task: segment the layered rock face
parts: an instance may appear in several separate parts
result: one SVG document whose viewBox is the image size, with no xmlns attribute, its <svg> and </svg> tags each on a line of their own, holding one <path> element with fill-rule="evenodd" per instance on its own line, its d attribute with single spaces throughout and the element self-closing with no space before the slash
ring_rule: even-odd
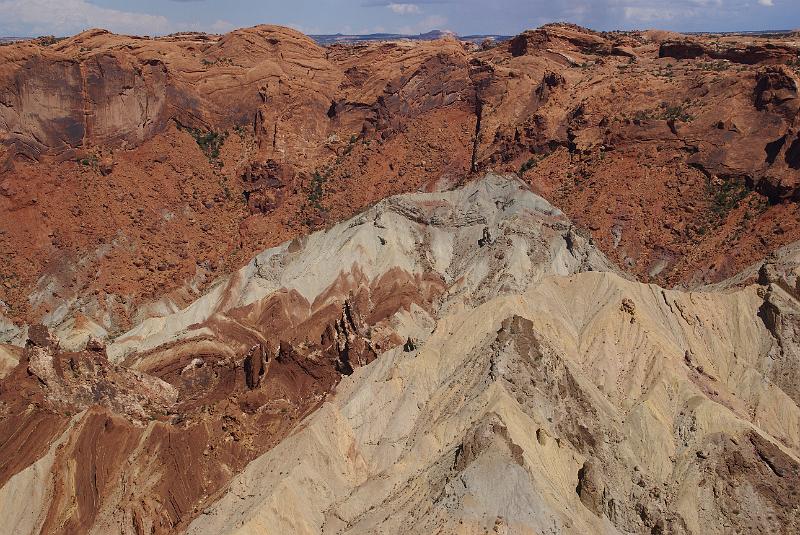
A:
<svg viewBox="0 0 800 535">
<path fill-rule="evenodd" d="M 80 351 L 66 351 L 47 327 L 31 327 L 26 347 L 7 358 L 20 360 L 0 382 L 2 454 L 0 508 L 14 533 L 486 533 L 679 533 L 756 531 L 793 534 L 798 528 L 800 453 L 800 350 L 796 247 L 782 250 L 752 274 L 746 271 L 728 286 L 686 293 L 636 282 L 621 272 L 559 211 L 513 176 L 489 175 L 453 191 L 395 196 L 332 228 L 265 250 L 183 310 L 144 321 L 107 346 L 94 338 Z"/>
<path fill-rule="evenodd" d="M 229 495 L 191 525 L 189 533 L 432 533 L 483 533 L 494 530 L 510 533 L 711 533 L 752 532 L 791 533 L 797 530 L 798 498 L 791 488 L 797 481 L 797 403 L 763 375 L 769 347 L 776 343 L 756 315 L 760 301 L 754 288 L 730 295 L 680 294 L 627 282 L 607 273 L 587 273 L 568 278 L 548 279 L 524 296 L 497 299 L 441 323 L 423 347 L 412 356 L 397 350 L 342 382 L 334 399 L 310 419 L 307 427 L 253 463 L 234 481 Z M 719 360 L 721 335 L 732 360 Z M 637 305 L 633 314 L 618 306 L 626 298 Z M 778 412 L 757 409 L 766 398 Z M 750 309 L 751 322 L 743 321 L 742 309 Z"/>
<path fill-rule="evenodd" d="M 430 335 L 443 311 L 482 302 L 489 296 L 519 291 L 547 273 L 569 274 L 584 269 L 612 269 L 606 258 L 591 247 L 562 214 L 511 177 L 490 176 L 458 191 L 389 198 L 363 214 L 327 230 L 264 251 L 236 273 L 215 283 L 209 292 L 186 308 L 161 318 L 149 318 L 107 346 L 93 338 L 82 351 L 67 351 L 44 326 L 30 327 L 26 347 L 2 382 L 3 503 L 0 509 L 13 514 L 12 526 L 19 532 L 89 532 L 172 533 L 181 529 L 224 492 L 231 478 L 251 460 L 281 441 L 303 418 L 321 405 L 342 379 L 394 347 L 412 350 Z M 30 490 L 37 498 L 18 501 Z"/>
<path fill-rule="evenodd" d="M 662 32 L 600 33 L 560 23 L 528 31 L 507 42 L 481 48 L 455 39 L 321 46 L 294 30 L 267 25 L 221 35 L 179 34 L 156 39 L 118 36 L 96 29 L 50 45 L 31 40 L 0 47 L 0 207 L 0 262 L 3 340 L 24 343 L 26 325 L 41 322 L 58 331 L 65 346 L 79 348 L 89 336 L 119 335 L 145 318 L 164 315 L 188 305 L 219 277 L 241 268 L 255 252 L 347 218 L 391 194 L 450 186 L 488 169 L 519 173 L 537 192 L 564 210 L 617 264 L 641 278 L 668 285 L 696 286 L 725 279 L 777 248 L 800 238 L 798 229 L 797 46 L 791 37 L 683 37 Z"/>
<path fill-rule="evenodd" d="M 779 263 L 762 266 L 761 284 L 729 291 L 676 292 L 627 280 L 601 267 L 567 276 L 546 275 L 505 296 L 487 297 L 468 306 L 443 310 L 431 335 L 413 348 L 394 348 L 340 382 L 336 392 L 297 432 L 248 466 L 232 483 L 228 494 L 191 524 L 189 533 L 629 533 L 706 533 L 757 532 L 792 533 L 798 529 L 798 494 L 792 490 L 800 477 L 797 361 L 798 294 L 784 289 L 796 276 L 797 263 L 787 271 L 792 253 L 782 252 Z"/>
<path fill-rule="evenodd" d="M 151 40 L 92 31 L 49 45 L 33 41 L 0 46 L 0 214 L 0 354 L 0 512 L 10 533 L 176 533 L 795 533 L 800 531 L 800 245 L 797 45 L 788 37 L 684 37 L 663 32 L 599 33 L 560 23 L 525 32 L 504 43 L 479 47 L 455 40 L 320 46 L 298 32 L 264 25 L 219 36 L 180 34 Z"/>
</svg>

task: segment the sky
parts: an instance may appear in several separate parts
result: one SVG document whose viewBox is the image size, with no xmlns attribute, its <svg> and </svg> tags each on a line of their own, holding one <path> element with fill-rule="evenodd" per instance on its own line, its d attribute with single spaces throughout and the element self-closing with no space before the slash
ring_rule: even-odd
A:
<svg viewBox="0 0 800 535">
<path fill-rule="evenodd" d="M 680 31 L 730 31 L 791 29 L 800 28 L 800 0 L 436 0 L 136 0 L 0 0 L 0 36 L 70 35 L 91 28 L 101 27 L 117 33 L 153 35 L 189 30 L 223 33 L 236 28 L 268 23 L 293 27 L 308 34 L 356 33 L 360 34 L 384 32 L 414 34 L 436 29 L 449 30 L 461 35 L 476 34 L 514 34 L 553 21 L 569 21 L 598 30 L 657 28 Z"/>
</svg>

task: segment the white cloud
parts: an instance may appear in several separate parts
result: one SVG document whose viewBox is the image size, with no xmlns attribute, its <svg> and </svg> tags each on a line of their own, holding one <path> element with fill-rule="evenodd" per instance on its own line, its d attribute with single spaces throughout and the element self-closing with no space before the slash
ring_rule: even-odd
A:
<svg viewBox="0 0 800 535">
<path fill-rule="evenodd" d="M 392 11 L 397 14 L 405 15 L 416 14 L 420 14 L 421 12 L 420 8 L 416 4 L 410 3 L 389 3 L 386 7 Z"/>
<path fill-rule="evenodd" d="M 0 0 L 0 11 L 3 15 L 0 21 L 0 34 L 11 35 L 31 35 L 52 34 L 61 36 L 77 33 L 89 28 L 100 27 L 118 33 L 145 34 L 153 35 L 171 32 L 171 26 L 166 17 L 100 7 L 86 0 Z"/>
<path fill-rule="evenodd" d="M 758 0 L 758 3 L 763 6 L 766 6 L 770 7 L 774 6 L 774 4 L 773 0 Z"/>
</svg>

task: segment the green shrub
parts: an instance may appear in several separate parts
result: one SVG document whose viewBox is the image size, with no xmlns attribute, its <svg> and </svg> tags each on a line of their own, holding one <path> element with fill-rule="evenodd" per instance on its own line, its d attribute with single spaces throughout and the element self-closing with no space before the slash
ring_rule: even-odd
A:
<svg viewBox="0 0 800 535">
<path fill-rule="evenodd" d="M 222 163 L 218 161 L 220 150 L 224 143 L 228 135 L 228 131 L 222 132 L 217 132 L 212 130 L 206 131 L 198 128 L 186 127 L 178 124 L 179 129 L 187 131 L 195 140 L 202 151 L 212 163 Z"/>
<path fill-rule="evenodd" d="M 539 160 L 535 157 L 531 157 L 525 162 L 521 165 L 518 174 L 522 175 L 529 170 L 535 168 L 538 164 Z"/>
<path fill-rule="evenodd" d="M 312 176 L 310 190 L 308 197 L 308 199 L 315 207 L 320 208 L 320 201 L 324 194 L 323 185 L 327 180 L 327 176 L 322 175 L 318 172 L 316 170 Z"/>
<path fill-rule="evenodd" d="M 682 104 L 674 105 L 670 105 L 666 103 L 661 103 L 661 113 L 658 118 L 665 120 L 674 120 L 684 122 L 689 122 L 695 118 L 686 111 Z"/>
<path fill-rule="evenodd" d="M 739 182 L 732 180 L 726 180 L 720 186 L 716 187 L 709 181 L 707 188 L 712 196 L 712 211 L 720 218 L 724 218 L 732 209 L 736 208 L 739 204 L 747 195 L 748 191 L 745 185 Z"/>
<path fill-rule="evenodd" d="M 729 63 L 723 60 L 716 60 L 718 61 L 700 62 L 699 64 L 699 68 L 704 71 L 721 72 L 726 70 L 730 67 Z"/>
</svg>

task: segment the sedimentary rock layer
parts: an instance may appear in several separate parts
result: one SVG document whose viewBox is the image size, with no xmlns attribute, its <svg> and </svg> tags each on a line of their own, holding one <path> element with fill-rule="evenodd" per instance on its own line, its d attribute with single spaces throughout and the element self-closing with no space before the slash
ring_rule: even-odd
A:
<svg viewBox="0 0 800 535">
<path fill-rule="evenodd" d="M 75 325 L 96 336 L 119 335 L 147 317 L 162 316 L 191 303 L 218 277 L 236 271 L 259 251 L 345 219 L 393 193 L 444 188 L 489 169 L 518 173 L 540 194 L 564 210 L 619 265 L 643 279 L 667 285 L 694 286 L 726 279 L 769 252 L 800 238 L 797 207 L 798 150 L 797 44 L 792 37 L 683 37 L 663 32 L 600 33 L 561 23 L 524 32 L 509 41 L 479 47 L 453 39 L 322 46 L 296 31 L 272 26 L 241 29 L 225 35 L 181 34 L 156 39 L 119 36 L 96 29 L 55 43 L 28 41 L 0 47 L 0 212 L 8 216 L 0 219 L 0 315 L 16 327 L 2 330 L 3 341 L 24 342 L 26 325 L 42 321 L 66 338 Z"/>
</svg>

